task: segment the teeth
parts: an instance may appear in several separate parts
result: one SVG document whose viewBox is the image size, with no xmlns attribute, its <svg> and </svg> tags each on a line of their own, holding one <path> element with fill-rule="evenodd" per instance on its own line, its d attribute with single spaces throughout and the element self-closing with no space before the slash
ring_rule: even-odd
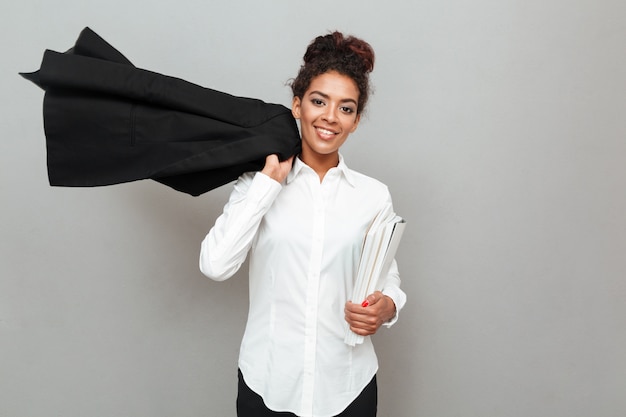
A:
<svg viewBox="0 0 626 417">
<path fill-rule="evenodd" d="M 320 133 L 328 135 L 334 135 L 335 133 L 335 132 L 321 128 L 317 128 Z"/>
</svg>

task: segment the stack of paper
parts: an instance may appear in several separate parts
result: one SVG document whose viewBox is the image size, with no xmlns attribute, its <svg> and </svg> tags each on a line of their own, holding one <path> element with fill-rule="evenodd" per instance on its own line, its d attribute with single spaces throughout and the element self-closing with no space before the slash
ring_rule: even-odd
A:
<svg viewBox="0 0 626 417">
<path fill-rule="evenodd" d="M 383 283 L 398 247 L 401 237 L 406 225 L 405 220 L 395 214 L 387 218 L 382 218 L 380 213 L 371 224 L 365 236 L 353 292 L 352 301 L 356 303 L 361 302 L 370 294 L 378 290 L 382 290 Z M 354 346 L 363 342 L 364 337 L 352 332 L 348 327 L 344 341 L 347 345 Z"/>
</svg>

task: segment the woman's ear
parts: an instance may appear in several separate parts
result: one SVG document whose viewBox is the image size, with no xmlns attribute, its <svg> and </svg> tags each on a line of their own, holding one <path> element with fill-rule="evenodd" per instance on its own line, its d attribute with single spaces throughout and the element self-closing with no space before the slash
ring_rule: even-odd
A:
<svg viewBox="0 0 626 417">
<path fill-rule="evenodd" d="M 300 119 L 301 115 L 301 99 L 297 96 L 293 98 L 292 105 L 292 114 L 295 119 Z"/>
</svg>

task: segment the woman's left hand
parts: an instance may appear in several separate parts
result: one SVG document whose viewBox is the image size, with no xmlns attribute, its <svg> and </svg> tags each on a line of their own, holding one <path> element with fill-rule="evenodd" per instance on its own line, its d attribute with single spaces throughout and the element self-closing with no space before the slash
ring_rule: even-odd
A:
<svg viewBox="0 0 626 417">
<path fill-rule="evenodd" d="M 348 301 L 345 306 L 345 319 L 354 333 L 365 336 L 374 334 L 380 327 L 384 323 L 392 319 L 396 313 L 396 308 L 395 304 L 391 298 L 383 294 L 379 290 L 374 293 L 369 295 L 362 304 L 356 304 Z"/>
</svg>

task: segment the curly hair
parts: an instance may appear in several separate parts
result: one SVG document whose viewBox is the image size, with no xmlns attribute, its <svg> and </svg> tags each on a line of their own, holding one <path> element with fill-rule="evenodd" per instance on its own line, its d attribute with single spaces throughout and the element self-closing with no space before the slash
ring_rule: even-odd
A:
<svg viewBox="0 0 626 417">
<path fill-rule="evenodd" d="M 303 58 L 304 62 L 299 71 L 297 76 L 290 84 L 294 96 L 302 99 L 313 78 L 321 74 L 331 71 L 335 71 L 351 78 L 357 85 L 359 92 L 357 113 L 361 113 L 364 109 L 370 94 L 369 73 L 373 70 L 375 57 L 372 47 L 364 40 L 351 36 L 345 36 L 340 32 L 336 31 L 326 35 L 316 37 L 309 45 Z"/>
</svg>

